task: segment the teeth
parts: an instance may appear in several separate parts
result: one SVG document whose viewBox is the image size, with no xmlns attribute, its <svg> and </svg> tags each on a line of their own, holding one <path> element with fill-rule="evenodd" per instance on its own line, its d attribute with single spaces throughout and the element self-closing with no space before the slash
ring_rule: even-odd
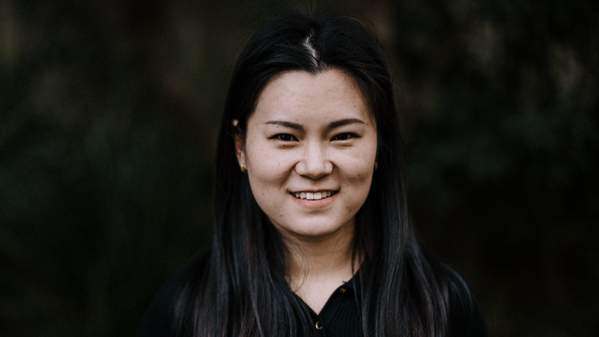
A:
<svg viewBox="0 0 599 337">
<path fill-rule="evenodd" d="M 326 192 L 300 192 L 294 193 L 294 196 L 299 199 L 312 200 L 320 200 L 326 198 L 327 198 L 333 195 L 333 192 L 329 191 L 324 191 Z"/>
</svg>

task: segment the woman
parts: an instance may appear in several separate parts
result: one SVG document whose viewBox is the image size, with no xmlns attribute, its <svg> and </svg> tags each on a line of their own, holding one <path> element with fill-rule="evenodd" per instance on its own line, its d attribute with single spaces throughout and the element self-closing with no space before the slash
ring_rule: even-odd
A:
<svg viewBox="0 0 599 337">
<path fill-rule="evenodd" d="M 483 336 L 482 321 L 466 286 L 458 275 L 425 255 L 419 246 L 408 221 L 401 158 L 402 149 L 390 77 L 381 49 L 374 39 L 357 21 L 346 18 L 314 19 L 298 15 L 275 21 L 255 34 L 240 55 L 231 80 L 218 142 L 215 235 L 210 251 L 188 267 L 163 290 L 145 317 L 141 336 L 192 336 L 196 337 L 239 336 L 419 336 Z"/>
</svg>

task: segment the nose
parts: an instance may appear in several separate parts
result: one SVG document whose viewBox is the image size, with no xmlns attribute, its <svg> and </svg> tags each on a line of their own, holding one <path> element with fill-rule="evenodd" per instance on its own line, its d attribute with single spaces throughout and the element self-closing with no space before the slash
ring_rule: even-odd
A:
<svg viewBox="0 0 599 337">
<path fill-rule="evenodd" d="M 321 145 L 315 142 L 307 144 L 303 157 L 296 165 L 296 172 L 300 175 L 313 179 L 317 179 L 332 173 L 333 169 L 333 163 L 326 158 L 326 152 Z"/>
</svg>

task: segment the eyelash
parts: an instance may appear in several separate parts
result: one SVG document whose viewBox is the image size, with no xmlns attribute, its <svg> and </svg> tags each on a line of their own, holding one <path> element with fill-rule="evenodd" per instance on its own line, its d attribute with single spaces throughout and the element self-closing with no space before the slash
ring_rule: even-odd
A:
<svg viewBox="0 0 599 337">
<path fill-rule="evenodd" d="M 273 135 L 269 139 L 286 142 L 291 141 L 297 141 L 297 138 L 294 136 L 290 134 L 284 133 L 281 133 Z M 283 139 L 283 137 L 287 138 L 288 139 Z M 289 139 L 289 138 L 293 138 L 294 139 Z"/>
<path fill-rule="evenodd" d="M 272 136 L 268 139 L 285 142 L 294 141 L 298 141 L 298 139 L 294 136 L 290 134 L 286 133 L 280 133 Z M 356 134 L 352 132 L 344 132 L 333 136 L 332 140 L 347 141 L 352 139 L 359 138 L 359 135 Z M 344 139 L 339 139 L 340 137 Z"/>
<path fill-rule="evenodd" d="M 334 136 L 333 139 L 337 138 L 341 136 L 345 136 L 345 138 L 343 139 L 338 139 L 341 141 L 345 141 L 357 138 L 359 138 L 360 137 L 356 134 L 352 132 L 343 132 L 345 133 L 341 133 Z M 346 137 L 350 136 L 349 137 L 349 138 Z"/>
</svg>

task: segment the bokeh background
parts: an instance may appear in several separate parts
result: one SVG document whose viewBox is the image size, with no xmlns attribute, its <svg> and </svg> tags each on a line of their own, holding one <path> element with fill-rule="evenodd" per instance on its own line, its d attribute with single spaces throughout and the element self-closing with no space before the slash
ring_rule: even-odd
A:
<svg viewBox="0 0 599 337">
<path fill-rule="evenodd" d="M 480 304 L 492 336 L 598 336 L 599 299 L 594 289 L 599 282 L 596 177 L 599 137 L 597 128 L 599 44 L 599 13 L 594 1 L 468 0 L 444 1 L 423 0 L 317 1 L 304 2 L 258 1 L 35 1 L 0 0 L 0 336 L 106 337 L 134 335 L 141 315 L 162 283 L 210 241 L 211 201 L 216 130 L 234 60 L 254 28 L 288 6 L 307 12 L 320 8 L 360 18 L 378 37 L 385 48 L 394 78 L 407 153 L 411 217 L 425 246 L 465 276 Z"/>
</svg>

